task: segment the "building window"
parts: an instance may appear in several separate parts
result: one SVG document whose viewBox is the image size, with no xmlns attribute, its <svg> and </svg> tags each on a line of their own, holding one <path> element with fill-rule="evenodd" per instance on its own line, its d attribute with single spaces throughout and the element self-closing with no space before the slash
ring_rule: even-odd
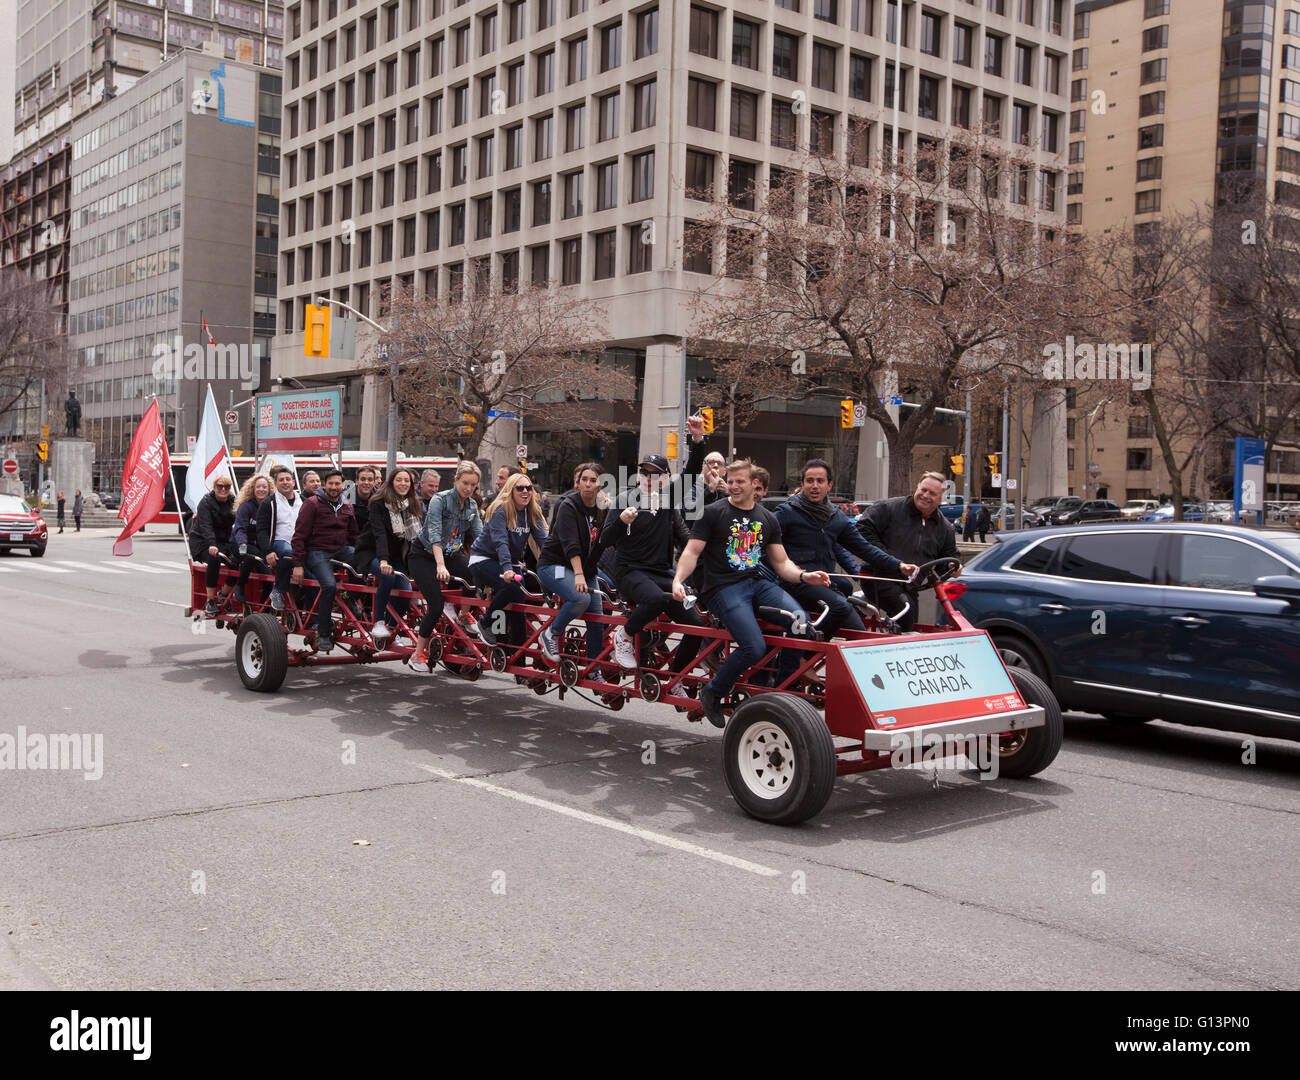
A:
<svg viewBox="0 0 1300 1080">
<path fill-rule="evenodd" d="M 653 150 L 631 156 L 629 164 L 631 168 L 631 202 L 643 201 L 652 198 L 654 194 L 654 169 L 655 155 Z"/>
<path fill-rule="evenodd" d="M 770 141 L 772 146 L 792 150 L 797 149 L 797 116 L 794 111 L 794 102 L 773 97 L 771 107 L 771 128 Z"/>
<path fill-rule="evenodd" d="M 619 132 L 619 92 L 615 91 L 598 99 L 598 128 L 597 143 L 618 137 Z"/>
<path fill-rule="evenodd" d="M 705 80 L 692 77 L 688 81 L 688 100 L 687 125 L 711 131 L 716 130 L 716 84 Z"/>
<path fill-rule="evenodd" d="M 633 89 L 634 97 L 634 109 L 632 121 L 632 131 L 639 131 L 654 126 L 656 122 L 656 93 L 657 87 L 656 80 L 652 79 L 635 85 Z"/>
<path fill-rule="evenodd" d="M 951 88 L 951 122 L 955 127 L 969 129 L 971 125 L 971 112 L 972 92 L 971 88 L 953 84 Z"/>
<path fill-rule="evenodd" d="M 848 92 L 851 97 L 864 101 L 871 101 L 872 62 L 870 58 L 855 54 L 850 54 L 850 60 Z"/>
<path fill-rule="evenodd" d="M 917 115 L 925 119 L 938 120 L 940 83 L 938 79 L 927 75 L 921 75 L 918 80 Z"/>
<path fill-rule="evenodd" d="M 758 94 L 733 88 L 731 98 L 730 135 L 757 141 L 757 122 Z"/>
<path fill-rule="evenodd" d="M 1033 68 L 1033 46 L 1017 43 L 1015 47 L 1015 80 L 1022 85 L 1033 86 L 1032 72 Z"/>
<path fill-rule="evenodd" d="M 551 220 L 551 197 L 552 183 L 549 179 L 533 183 L 532 188 L 533 192 L 532 205 L 532 223 L 533 227 L 548 225 Z"/>
<path fill-rule="evenodd" d="M 708 201 L 713 197 L 715 154 L 688 149 L 686 157 L 686 188 L 688 196 L 695 197 Z"/>
<path fill-rule="evenodd" d="M 1157 91 L 1139 96 L 1139 116 L 1144 117 L 1165 113 L 1165 91 Z"/>
<path fill-rule="evenodd" d="M 595 166 L 596 210 L 601 211 L 616 207 L 618 203 L 617 162 L 608 162 Z"/>
<path fill-rule="evenodd" d="M 1141 214 L 1159 212 L 1161 203 L 1161 194 L 1160 189 L 1140 190 L 1135 195 L 1135 213 Z"/>
<path fill-rule="evenodd" d="M 552 92 L 554 84 L 554 50 L 550 49 L 536 55 L 535 66 L 535 92 L 538 97 Z"/>
<path fill-rule="evenodd" d="M 576 237 L 561 241 L 562 277 L 562 285 L 574 285 L 581 282 L 581 237 Z"/>
<path fill-rule="evenodd" d="M 504 133 L 505 145 L 505 167 L 506 171 L 521 167 L 523 163 L 523 128 L 521 123 L 505 129 Z"/>
<path fill-rule="evenodd" d="M 835 153 L 834 138 L 836 119 L 834 114 L 818 110 L 812 110 L 810 117 L 810 151 L 825 156 L 831 156 Z"/>
<path fill-rule="evenodd" d="M 755 196 L 757 176 L 757 166 L 753 163 L 732 158 L 728 166 L 728 198 L 732 206 L 742 209 L 751 210 L 755 209 Z"/>
<path fill-rule="evenodd" d="M 531 282 L 536 286 L 545 286 L 550 282 L 549 268 L 549 256 L 550 252 L 549 245 L 539 245 L 531 249 Z"/>
<path fill-rule="evenodd" d="M 613 278 L 615 274 L 616 242 L 616 231 L 611 229 L 594 235 L 594 244 L 593 279 L 598 280 Z"/>
<path fill-rule="evenodd" d="M 718 12 L 692 4 L 690 11 L 689 34 L 689 50 L 693 53 L 716 59 L 718 55 Z"/>
<path fill-rule="evenodd" d="M 684 240 L 683 269 L 689 272 L 705 274 L 713 274 L 713 246 L 710 229 L 702 222 L 686 221 L 684 227 Z"/>
<path fill-rule="evenodd" d="M 815 19 L 838 24 L 838 0 L 813 0 L 813 13 Z"/>
<path fill-rule="evenodd" d="M 952 41 L 952 59 L 954 63 L 968 67 L 972 65 L 972 50 L 973 28 L 960 23 L 954 23 Z"/>
<path fill-rule="evenodd" d="M 493 216 L 492 196 L 489 195 L 476 200 L 475 204 L 476 210 L 476 239 L 485 239 L 491 237 Z"/>
<path fill-rule="evenodd" d="M 1142 51 L 1145 52 L 1168 47 L 1168 23 L 1160 26 L 1149 28 L 1143 31 L 1142 40 Z"/>
<path fill-rule="evenodd" d="M 1158 180 L 1162 178 L 1162 156 L 1157 156 L 1137 160 L 1137 181 Z"/>
<path fill-rule="evenodd" d="M 563 201 L 562 218 L 566 219 L 581 216 L 583 212 L 583 171 L 580 170 L 566 174 L 562 177 L 563 185 Z"/>
<path fill-rule="evenodd" d="M 585 146 L 585 116 L 586 108 L 585 104 L 578 104 L 565 109 L 566 129 L 566 151 L 570 152 L 581 149 Z"/>
<path fill-rule="evenodd" d="M 757 24 L 736 16 L 733 22 L 732 49 L 732 64 L 755 70 L 758 69 L 759 28 Z"/>
<path fill-rule="evenodd" d="M 798 37 L 776 30 L 773 34 L 773 54 L 772 75 L 792 80 L 798 79 Z"/>
<path fill-rule="evenodd" d="M 522 225 L 522 196 L 521 189 L 516 187 L 502 193 L 502 232 L 507 234 L 519 231 Z"/>
<path fill-rule="evenodd" d="M 1068 153 L 1068 162 L 1072 164 L 1084 161 L 1085 142 L 1081 140 L 1070 142 Z"/>
<path fill-rule="evenodd" d="M 605 72 L 618 67 L 621 61 L 621 39 L 622 23 L 618 22 L 600 29 L 600 71 Z"/>
<path fill-rule="evenodd" d="M 657 7 L 638 13 L 635 17 L 635 44 L 634 59 L 641 59 L 657 52 L 658 40 L 658 21 L 659 13 Z"/>
<path fill-rule="evenodd" d="M 628 253 L 627 273 L 632 274 L 647 272 L 652 269 L 653 246 L 650 241 L 652 233 L 639 224 L 625 226 L 625 241 Z"/>
<path fill-rule="evenodd" d="M 812 70 L 812 79 L 814 87 L 834 93 L 836 86 L 837 48 L 819 43 L 814 43 L 812 57 L 813 61 Z"/>
<path fill-rule="evenodd" d="M 571 85 L 586 78 L 587 74 L 587 38 L 583 37 L 569 41 L 567 50 L 568 62 L 567 85 Z"/>
<path fill-rule="evenodd" d="M 552 138 L 553 126 L 552 117 L 548 115 L 534 119 L 534 161 L 542 161 L 550 158 L 552 154 Z"/>
<path fill-rule="evenodd" d="M 984 68 L 985 72 L 997 76 L 1001 76 L 1003 72 L 1003 54 L 1004 38 L 986 32 L 985 39 Z"/>
<path fill-rule="evenodd" d="M 919 50 L 923 53 L 936 57 L 940 55 L 941 31 L 941 16 L 928 12 L 923 12 L 921 17 Z"/>
</svg>

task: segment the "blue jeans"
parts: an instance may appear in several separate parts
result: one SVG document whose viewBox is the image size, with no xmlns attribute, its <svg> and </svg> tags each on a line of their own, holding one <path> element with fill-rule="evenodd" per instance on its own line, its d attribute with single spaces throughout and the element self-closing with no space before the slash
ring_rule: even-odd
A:
<svg viewBox="0 0 1300 1080">
<path fill-rule="evenodd" d="M 411 589 L 410 579 L 405 575 L 405 568 L 399 563 L 391 563 L 393 572 L 387 576 L 380 573 L 380 559 L 376 556 L 371 561 L 368 572 L 375 576 L 377 581 L 374 603 L 374 620 L 377 622 L 385 619 L 391 593 L 396 588 L 407 592 Z M 410 602 L 408 598 L 399 598 L 393 605 L 396 612 L 404 616 L 409 607 Z"/>
<path fill-rule="evenodd" d="M 709 689 L 720 696 L 728 694 L 742 673 L 759 661 L 767 651 L 755 612 L 756 607 L 763 605 L 780 608 L 807 617 L 796 601 L 778 585 L 759 577 L 754 577 L 726 587 L 714 593 L 708 603 L 710 612 L 719 619 L 732 636 L 737 646 L 723 663 L 707 685 Z M 783 650 L 781 659 L 784 664 L 788 650 Z"/>
<path fill-rule="evenodd" d="M 334 552 L 311 550 L 307 551 L 305 561 L 305 574 L 315 579 L 319 585 L 319 596 L 316 621 L 318 634 L 325 636 L 331 636 L 333 603 L 336 591 L 336 581 L 330 563 L 332 559 L 350 561 L 354 553 L 353 547 L 345 546 Z"/>
<path fill-rule="evenodd" d="M 546 587 L 556 593 L 564 602 L 548 628 L 558 647 L 562 644 L 564 632 L 570 621 L 584 613 L 603 614 L 603 597 L 600 591 L 591 588 L 585 595 L 576 590 L 575 574 L 572 568 L 559 565 L 545 565 L 539 568 L 539 576 Z M 589 659 L 593 659 L 599 655 L 603 647 L 604 627 L 601 623 L 587 621 L 586 638 L 586 654 Z"/>
<path fill-rule="evenodd" d="M 276 554 L 278 558 L 274 573 L 274 588 L 282 593 L 289 587 L 293 567 L 291 542 L 282 540 L 272 540 L 271 551 Z"/>
<path fill-rule="evenodd" d="M 509 604 L 525 602 L 526 598 L 517 575 L 514 581 L 506 583 L 501 576 L 505 569 L 494 559 L 488 559 L 473 564 L 470 569 L 476 584 L 493 590 L 493 598 L 481 617 L 491 632 L 497 636 L 495 615 Z M 526 632 L 525 616 L 517 613 L 507 613 L 507 641 L 514 645 L 522 645 Z"/>
</svg>

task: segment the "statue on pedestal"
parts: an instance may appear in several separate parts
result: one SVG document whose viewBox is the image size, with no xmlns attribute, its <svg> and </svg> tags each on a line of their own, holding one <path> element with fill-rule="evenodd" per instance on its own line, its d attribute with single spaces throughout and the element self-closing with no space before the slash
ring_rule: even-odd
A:
<svg viewBox="0 0 1300 1080">
<path fill-rule="evenodd" d="M 74 437 L 78 435 L 82 412 L 81 405 L 77 398 L 74 390 L 69 390 L 69 396 L 64 405 L 65 413 L 66 433 Z"/>
</svg>

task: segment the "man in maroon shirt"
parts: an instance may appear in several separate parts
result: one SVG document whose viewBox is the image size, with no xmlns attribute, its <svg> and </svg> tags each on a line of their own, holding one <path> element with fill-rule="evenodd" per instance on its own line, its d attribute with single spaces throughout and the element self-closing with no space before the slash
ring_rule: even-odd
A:
<svg viewBox="0 0 1300 1080">
<path fill-rule="evenodd" d="M 301 585 L 305 569 L 320 584 L 320 595 L 317 606 L 317 652 L 327 653 L 333 649 L 331 614 L 337 586 L 330 560 L 351 561 L 359 533 L 352 505 L 341 500 L 344 483 L 343 473 L 336 469 L 327 472 L 321 492 L 306 499 L 298 515 L 292 542 L 293 566 L 292 580 L 295 585 Z"/>
</svg>

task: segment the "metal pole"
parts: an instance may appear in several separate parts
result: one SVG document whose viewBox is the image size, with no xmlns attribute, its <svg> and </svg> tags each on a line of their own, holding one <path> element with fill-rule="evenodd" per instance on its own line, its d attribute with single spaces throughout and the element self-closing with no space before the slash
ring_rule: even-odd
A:
<svg viewBox="0 0 1300 1080">
<path fill-rule="evenodd" d="M 45 433 L 46 413 L 46 380 L 42 377 L 41 384 L 40 410 L 38 426 L 42 438 L 37 440 L 46 442 L 47 452 L 51 440 L 43 438 Z M 44 484 L 45 462 L 38 458 L 37 509 L 41 509 L 41 500 Z"/>
<path fill-rule="evenodd" d="M 398 438 L 397 391 L 398 367 L 395 344 L 388 347 L 388 357 L 390 362 L 387 429 L 386 462 L 386 476 L 391 476 L 396 467 Z"/>
<path fill-rule="evenodd" d="M 966 424 L 965 428 L 963 477 L 964 507 L 969 509 L 971 497 L 971 474 L 973 467 L 973 463 L 971 455 L 972 444 L 971 431 L 973 414 L 972 409 L 972 393 L 969 388 L 966 393 Z"/>
<path fill-rule="evenodd" d="M 1015 525 L 1017 532 L 1023 528 L 1023 514 L 1026 498 L 1024 472 L 1023 431 L 1023 386 L 1021 380 L 1017 377 L 1017 434 L 1016 445 L 1017 467 L 1017 491 Z"/>
<path fill-rule="evenodd" d="M 728 448 L 726 457 L 729 462 L 735 455 L 734 432 L 734 413 L 738 383 L 733 382 L 731 387 L 729 407 L 728 442 Z"/>
<path fill-rule="evenodd" d="M 1005 521 L 1005 515 L 1007 500 L 1007 480 L 1010 473 L 1008 452 L 1009 440 L 1009 385 L 1004 383 L 1004 391 L 1002 425 L 1002 450 L 1000 461 L 1002 474 L 1001 495 L 1000 523 Z"/>
</svg>

